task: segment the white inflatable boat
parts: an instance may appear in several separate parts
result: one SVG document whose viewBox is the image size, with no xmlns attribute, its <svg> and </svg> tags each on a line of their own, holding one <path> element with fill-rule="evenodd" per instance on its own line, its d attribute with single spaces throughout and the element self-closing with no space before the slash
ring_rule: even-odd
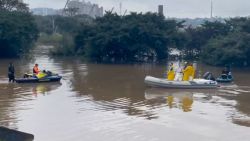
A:
<svg viewBox="0 0 250 141">
<path fill-rule="evenodd" d="M 157 78 L 149 76 L 146 76 L 145 81 L 146 84 L 153 87 L 174 88 L 172 89 L 215 89 L 219 87 L 217 82 L 216 81 L 201 79 L 195 79 L 191 81 L 169 81 L 165 79 Z"/>
</svg>

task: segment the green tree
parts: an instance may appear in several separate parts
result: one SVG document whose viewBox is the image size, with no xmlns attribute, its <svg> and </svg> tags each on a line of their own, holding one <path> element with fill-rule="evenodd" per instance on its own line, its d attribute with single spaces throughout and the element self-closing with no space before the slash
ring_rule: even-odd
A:
<svg viewBox="0 0 250 141">
<path fill-rule="evenodd" d="M 12 0 L 8 1 L 4 1 L 2 0 L 1 2 L 0 17 L 0 47 L 1 51 L 0 53 L 0 57 L 17 57 L 24 53 L 28 52 L 29 50 L 32 46 L 32 44 L 37 38 L 38 31 L 37 30 L 36 25 L 33 18 L 30 13 L 29 14 L 26 10 L 20 9 L 19 10 L 21 4 L 23 3 L 16 3 L 16 1 Z M 26 6 L 24 9 L 28 9 Z"/>
<path fill-rule="evenodd" d="M 0 0 L 0 10 L 11 11 L 25 12 L 29 12 L 29 7 L 28 9 L 27 4 L 20 2 L 18 1 L 20 0 Z"/>
<path fill-rule="evenodd" d="M 157 14 L 149 13 L 143 14 L 139 13 L 131 13 L 130 15 L 122 16 L 117 15 L 110 12 L 107 12 L 104 17 L 98 18 L 95 20 L 93 25 L 86 27 L 82 27 L 82 30 L 78 34 L 75 39 L 76 49 L 79 53 L 79 49 L 83 53 L 89 58 L 96 61 L 102 61 L 125 62 L 141 61 L 152 60 L 160 60 L 168 58 L 168 52 L 169 46 L 171 46 L 173 42 L 172 35 L 176 33 L 178 29 L 178 23 L 173 20 L 165 20 L 164 17 Z"/>
<path fill-rule="evenodd" d="M 202 52 L 202 60 L 208 64 L 222 66 L 226 64 L 230 64 L 236 66 L 243 66 L 250 65 L 250 34 L 246 33 L 238 32 L 233 32 L 226 36 L 223 36 L 210 40 Z"/>
<path fill-rule="evenodd" d="M 184 36 L 183 45 L 182 51 L 184 52 L 184 57 L 188 59 L 198 58 L 204 46 L 206 46 L 209 41 L 216 38 L 221 36 L 225 36 L 229 34 L 232 30 L 231 26 L 225 22 L 221 22 L 217 21 L 212 22 L 206 21 L 205 23 L 200 26 L 193 28 L 195 27 L 189 27 L 185 28 Z"/>
</svg>

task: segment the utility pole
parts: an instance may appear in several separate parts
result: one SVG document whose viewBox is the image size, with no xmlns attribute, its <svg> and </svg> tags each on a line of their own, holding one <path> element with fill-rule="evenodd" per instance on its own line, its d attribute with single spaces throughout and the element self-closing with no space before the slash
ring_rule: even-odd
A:
<svg viewBox="0 0 250 141">
<path fill-rule="evenodd" d="M 119 12 L 121 17 L 122 13 L 122 2 L 120 2 L 120 11 Z"/>
<path fill-rule="evenodd" d="M 211 9 L 210 18 L 213 18 L 213 0 L 211 0 Z"/>
<path fill-rule="evenodd" d="M 53 35 L 55 32 L 55 20 L 53 14 L 52 16 L 52 23 Z"/>
<path fill-rule="evenodd" d="M 164 9 L 163 5 L 158 5 L 158 13 L 159 15 L 164 16 Z"/>
</svg>

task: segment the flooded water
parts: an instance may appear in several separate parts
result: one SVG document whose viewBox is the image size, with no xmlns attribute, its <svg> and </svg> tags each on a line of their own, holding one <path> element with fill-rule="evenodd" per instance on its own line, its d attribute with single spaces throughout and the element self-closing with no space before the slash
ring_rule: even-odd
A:
<svg viewBox="0 0 250 141">
<path fill-rule="evenodd" d="M 144 84 L 144 77 L 148 75 L 159 77 L 163 77 L 167 66 L 149 64 L 129 65 L 90 64 L 75 58 L 51 58 L 47 56 L 44 48 L 41 48 L 35 52 L 35 57 L 31 59 L 5 60 L 0 60 L 0 125 L 30 133 L 35 134 L 35 141 L 146 141 L 161 141 L 170 140 L 181 141 L 185 140 L 192 141 L 250 141 L 250 70 L 246 69 L 234 69 L 235 84 L 223 87 L 216 90 L 181 90 L 152 88 L 148 87 Z M 60 83 L 20 84 L 8 84 L 6 76 L 6 70 L 9 62 L 14 62 L 18 76 L 22 76 L 23 73 L 31 71 L 34 63 L 40 63 L 40 69 L 50 70 L 60 74 L 64 77 Z M 199 65 L 200 72 L 204 72 L 208 70 L 218 75 L 222 69 L 203 65 Z"/>
</svg>

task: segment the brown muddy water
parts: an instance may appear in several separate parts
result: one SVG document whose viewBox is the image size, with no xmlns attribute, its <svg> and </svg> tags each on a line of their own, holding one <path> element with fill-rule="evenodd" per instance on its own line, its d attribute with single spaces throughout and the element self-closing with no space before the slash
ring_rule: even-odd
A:
<svg viewBox="0 0 250 141">
<path fill-rule="evenodd" d="M 50 58 L 40 48 L 33 59 L 4 60 L 0 60 L 0 125 L 26 132 L 31 133 L 35 135 L 35 141 L 164 141 L 168 140 L 183 141 L 250 141 L 250 69 L 233 69 L 233 73 L 235 78 L 235 84 L 223 87 L 216 90 L 182 90 L 151 88 L 145 86 L 144 79 L 146 75 L 150 75 L 158 77 L 163 77 L 166 70 L 166 65 L 141 64 L 139 65 L 119 65 L 95 64 L 85 63 L 79 59 L 73 58 Z M 22 84 L 8 84 L 6 76 L 8 63 L 12 61 L 15 65 L 18 76 L 32 69 L 34 63 L 40 63 L 40 69 L 46 69 L 61 74 L 63 78 L 60 83 Z M 208 70 L 217 75 L 222 69 L 203 65 L 199 65 L 200 72 L 204 72 Z"/>
</svg>

